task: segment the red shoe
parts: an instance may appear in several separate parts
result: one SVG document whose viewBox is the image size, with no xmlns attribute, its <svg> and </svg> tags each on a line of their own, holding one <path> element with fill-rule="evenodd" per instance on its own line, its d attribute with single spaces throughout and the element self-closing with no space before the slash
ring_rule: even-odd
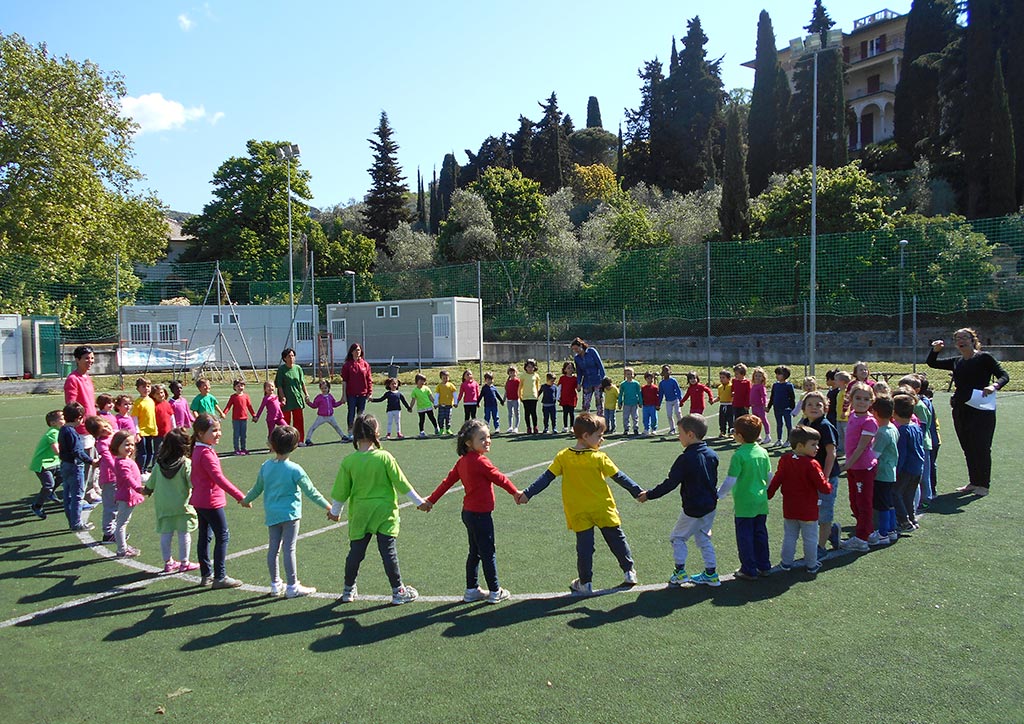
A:
<svg viewBox="0 0 1024 724">
<path fill-rule="evenodd" d="M 187 561 L 183 561 L 179 564 L 178 571 L 179 573 L 183 573 L 193 571 L 199 569 L 199 564 L 197 563 Z"/>
</svg>

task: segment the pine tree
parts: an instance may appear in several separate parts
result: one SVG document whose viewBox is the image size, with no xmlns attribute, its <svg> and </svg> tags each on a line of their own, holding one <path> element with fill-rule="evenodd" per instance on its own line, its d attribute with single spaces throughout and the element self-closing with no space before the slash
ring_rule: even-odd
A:
<svg viewBox="0 0 1024 724">
<path fill-rule="evenodd" d="M 1006 91 L 1002 69 L 1002 56 L 999 52 L 995 62 L 993 78 L 993 93 L 992 134 L 989 184 L 990 188 L 989 211 L 990 215 L 1005 215 L 1014 213 L 1018 210 L 1015 183 L 1015 140 L 1008 95 Z"/>
<path fill-rule="evenodd" d="M 821 47 L 826 47 L 828 40 L 828 32 L 835 24 L 822 4 L 822 0 L 815 0 L 815 4 L 810 23 L 803 28 L 811 34 L 818 34 L 821 42 Z"/>
<path fill-rule="evenodd" d="M 525 177 L 534 178 L 535 172 L 534 151 L 533 146 L 534 122 L 524 116 L 519 116 L 519 129 L 513 135 L 509 144 L 509 149 L 511 156 L 511 168 L 517 168 Z"/>
<path fill-rule="evenodd" d="M 405 194 L 407 190 L 397 159 L 398 145 L 393 139 L 393 132 L 389 124 L 386 112 L 382 111 L 378 127 L 375 133 L 376 139 L 369 139 L 374 157 L 373 165 L 368 170 L 371 177 L 371 187 L 365 199 L 366 206 L 364 213 L 366 219 L 368 235 L 375 240 L 378 250 L 384 252 L 390 258 L 393 254 L 387 243 L 387 234 L 402 222 L 408 220 L 405 205 Z"/>
<path fill-rule="evenodd" d="M 718 213 L 721 226 L 722 238 L 728 239 L 746 238 L 749 234 L 749 225 L 750 219 L 748 185 L 744 144 L 739 111 L 734 105 L 727 114 L 727 128 L 725 146 L 725 157 L 721 201 Z"/>
<path fill-rule="evenodd" d="M 439 205 L 439 222 L 446 220 L 451 209 L 452 195 L 457 187 L 459 175 L 459 168 L 453 153 L 449 153 L 444 156 L 438 185 Z"/>
<path fill-rule="evenodd" d="M 586 128 L 603 128 L 600 109 L 598 100 L 596 96 L 590 96 L 588 100 Z"/>
<path fill-rule="evenodd" d="M 650 184 L 654 182 L 655 173 L 652 161 L 653 155 L 652 150 L 660 147 L 661 126 L 663 122 L 661 86 L 665 80 L 662 71 L 662 63 L 656 59 L 645 62 L 644 66 L 637 73 L 642 81 L 640 106 L 634 110 L 626 109 L 626 140 L 623 152 L 623 158 L 619 165 L 619 176 L 627 188 L 642 182 Z"/>
<path fill-rule="evenodd" d="M 972 218 L 986 215 L 988 208 L 991 144 L 993 127 L 991 115 L 988 111 L 994 107 L 992 94 L 995 63 L 994 0 L 968 0 L 968 25 L 964 35 L 965 79 L 965 103 L 960 142 L 963 152 L 967 185 L 967 215 Z"/>
<path fill-rule="evenodd" d="M 571 168 L 571 157 L 569 145 L 562 122 L 562 115 L 558 108 L 556 95 L 554 91 L 545 103 L 539 103 L 544 115 L 537 124 L 532 145 L 535 167 L 534 180 L 539 181 L 544 192 L 548 194 L 553 193 L 564 186 L 568 173 Z"/>
<path fill-rule="evenodd" d="M 898 146 L 907 153 L 916 156 L 937 144 L 937 137 L 941 124 L 941 109 L 939 93 L 940 78 L 938 56 L 958 36 L 957 11 L 954 0 L 915 0 L 908 12 L 900 80 L 896 89 L 894 116 L 895 125 L 894 136 Z"/>
<path fill-rule="evenodd" d="M 754 84 L 748 121 L 749 151 L 747 158 L 747 169 L 750 181 L 750 195 L 757 196 L 767 187 L 770 175 L 779 169 L 779 125 L 783 117 L 775 115 L 779 109 L 777 85 L 780 77 L 781 66 L 778 59 L 775 36 L 769 14 L 762 10 L 758 21 Z"/>
</svg>

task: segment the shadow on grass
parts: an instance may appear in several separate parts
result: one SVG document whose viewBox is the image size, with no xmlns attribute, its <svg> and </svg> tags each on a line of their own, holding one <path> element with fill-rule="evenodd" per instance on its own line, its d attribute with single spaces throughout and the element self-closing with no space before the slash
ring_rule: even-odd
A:
<svg viewBox="0 0 1024 724">
<path fill-rule="evenodd" d="M 972 503 L 981 500 L 980 497 L 967 493 L 955 492 L 940 494 L 931 500 L 926 510 L 926 514 L 945 515 L 954 515 L 963 513 L 965 508 Z"/>
<path fill-rule="evenodd" d="M 40 523 L 41 519 L 32 512 L 30 507 L 34 501 L 35 495 L 24 497 L 20 500 L 7 502 L 0 505 L 0 529 L 9 529 L 22 526 L 27 524 Z M 66 522 L 63 506 L 61 502 L 46 501 L 43 508 L 49 516 L 58 516 L 61 520 Z"/>
</svg>

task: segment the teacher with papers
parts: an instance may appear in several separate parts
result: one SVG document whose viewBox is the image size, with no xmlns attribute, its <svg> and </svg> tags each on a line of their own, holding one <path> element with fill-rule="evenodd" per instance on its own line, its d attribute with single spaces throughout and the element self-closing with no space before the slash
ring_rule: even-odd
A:
<svg viewBox="0 0 1024 724">
<path fill-rule="evenodd" d="M 991 448 L 996 422 L 996 392 L 1009 382 L 1008 374 L 991 354 L 982 351 L 977 333 L 972 328 L 961 328 L 954 333 L 954 342 L 960 356 L 941 360 L 937 358 L 946 346 L 942 340 L 933 341 L 927 361 L 928 366 L 937 369 L 951 370 L 955 391 L 951 400 L 954 428 L 965 456 L 969 483 L 956 489 L 958 492 L 984 496 L 989 493 L 991 473 Z"/>
</svg>

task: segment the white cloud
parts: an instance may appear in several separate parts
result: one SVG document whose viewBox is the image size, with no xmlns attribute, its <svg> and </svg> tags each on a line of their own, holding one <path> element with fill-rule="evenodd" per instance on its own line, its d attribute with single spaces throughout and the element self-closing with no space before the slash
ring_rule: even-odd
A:
<svg viewBox="0 0 1024 724">
<path fill-rule="evenodd" d="M 188 15 L 182 12 L 177 18 L 179 26 L 183 32 L 188 32 L 195 25 L 194 21 L 190 19 Z"/>
<path fill-rule="evenodd" d="M 221 120 L 225 117 L 225 113 L 221 111 L 217 111 L 210 117 L 209 121 L 211 125 L 215 125 Z"/>
<path fill-rule="evenodd" d="M 140 127 L 139 133 L 162 131 L 182 128 L 186 123 L 207 117 L 204 106 L 186 108 L 182 103 L 164 98 L 161 93 L 151 93 L 136 97 L 126 96 L 121 99 L 122 115 L 132 118 Z"/>
</svg>

